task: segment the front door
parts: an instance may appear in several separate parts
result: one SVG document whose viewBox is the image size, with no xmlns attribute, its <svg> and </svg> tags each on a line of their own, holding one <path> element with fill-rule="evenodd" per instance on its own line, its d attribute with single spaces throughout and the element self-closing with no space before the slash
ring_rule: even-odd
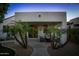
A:
<svg viewBox="0 0 79 59">
<path fill-rule="evenodd" d="M 31 25 L 31 29 L 28 34 L 29 34 L 29 38 L 37 38 L 38 36 L 38 30 L 37 26 L 33 25 Z"/>
</svg>

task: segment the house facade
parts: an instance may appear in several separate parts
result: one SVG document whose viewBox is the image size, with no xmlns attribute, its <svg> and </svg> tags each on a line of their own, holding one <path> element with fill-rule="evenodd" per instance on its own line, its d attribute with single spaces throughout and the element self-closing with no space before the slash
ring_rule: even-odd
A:
<svg viewBox="0 0 79 59">
<path fill-rule="evenodd" d="M 14 24 L 14 23 L 19 21 L 29 23 L 27 24 L 32 24 L 30 26 L 34 29 L 36 29 L 36 31 L 34 34 L 32 29 L 32 32 L 28 32 L 28 39 L 32 38 L 36 38 L 39 39 L 39 36 L 44 36 L 44 34 L 45 28 L 46 28 L 52 25 L 52 26 L 59 25 L 59 29 L 67 29 L 66 20 L 66 12 L 15 12 L 15 15 L 11 17 L 5 19 L 5 21 L 3 23 L 4 27 L 5 25 L 9 25 Z M 64 44 L 66 42 L 67 38 L 67 33 L 64 33 L 61 37 L 61 43 Z"/>
<path fill-rule="evenodd" d="M 79 29 L 79 17 L 72 19 L 68 22 L 68 27 L 72 28 Z"/>
</svg>

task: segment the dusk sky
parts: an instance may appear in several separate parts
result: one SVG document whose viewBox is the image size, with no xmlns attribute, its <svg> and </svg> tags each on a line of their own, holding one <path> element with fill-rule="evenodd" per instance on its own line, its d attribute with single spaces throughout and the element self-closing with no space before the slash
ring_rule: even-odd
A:
<svg viewBox="0 0 79 59">
<path fill-rule="evenodd" d="M 67 21 L 69 21 L 69 20 L 74 18 L 79 17 L 79 4 L 70 4 L 62 3 L 64 4 L 59 3 L 55 4 L 57 3 L 13 3 L 11 4 L 10 5 L 8 11 L 5 17 L 6 17 L 6 18 L 14 15 L 16 11 L 17 12 L 55 12 L 53 11 L 58 12 L 65 12 L 63 11 L 67 12 Z"/>
</svg>

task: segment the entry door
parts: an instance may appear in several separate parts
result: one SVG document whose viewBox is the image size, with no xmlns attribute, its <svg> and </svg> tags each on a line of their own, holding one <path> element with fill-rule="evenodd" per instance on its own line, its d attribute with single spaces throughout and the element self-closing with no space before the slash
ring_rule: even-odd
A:
<svg viewBox="0 0 79 59">
<path fill-rule="evenodd" d="M 38 36 L 38 30 L 37 26 L 31 26 L 31 31 L 29 31 L 29 32 L 28 35 L 29 33 L 29 38 L 37 38 Z"/>
</svg>

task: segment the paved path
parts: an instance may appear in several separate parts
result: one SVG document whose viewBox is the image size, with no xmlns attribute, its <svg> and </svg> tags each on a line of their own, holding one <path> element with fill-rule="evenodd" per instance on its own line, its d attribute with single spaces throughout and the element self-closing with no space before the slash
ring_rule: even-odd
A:
<svg viewBox="0 0 79 59">
<path fill-rule="evenodd" d="M 47 49 L 48 45 L 51 45 L 49 43 L 41 42 L 37 39 L 30 39 L 28 43 L 30 45 L 33 47 L 33 51 L 32 56 L 49 56 L 48 51 L 47 53 Z"/>
<path fill-rule="evenodd" d="M 34 49 L 32 55 L 33 56 L 48 56 L 49 55 L 47 51 L 47 48 L 32 48 Z"/>
</svg>

